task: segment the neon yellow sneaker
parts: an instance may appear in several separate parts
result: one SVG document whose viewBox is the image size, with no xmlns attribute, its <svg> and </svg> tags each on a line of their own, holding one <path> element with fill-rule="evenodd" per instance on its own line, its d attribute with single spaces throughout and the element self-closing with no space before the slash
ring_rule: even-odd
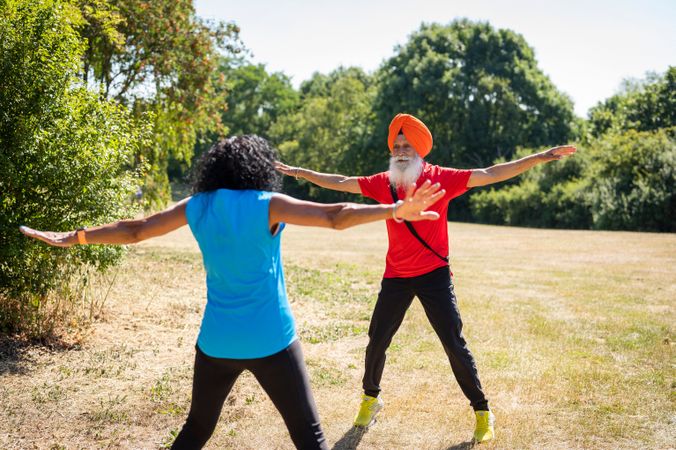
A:
<svg viewBox="0 0 676 450">
<path fill-rule="evenodd" d="M 359 411 L 354 421 L 354 426 L 361 427 L 367 427 L 373 423 L 376 416 L 384 406 L 384 403 L 380 396 L 374 397 L 364 394 L 362 396 L 362 400 Z"/>
<path fill-rule="evenodd" d="M 495 417 L 491 411 L 475 411 L 476 419 L 476 425 L 474 433 L 474 438 L 475 442 L 480 443 L 488 441 L 494 439 L 495 435 L 494 427 Z"/>
</svg>

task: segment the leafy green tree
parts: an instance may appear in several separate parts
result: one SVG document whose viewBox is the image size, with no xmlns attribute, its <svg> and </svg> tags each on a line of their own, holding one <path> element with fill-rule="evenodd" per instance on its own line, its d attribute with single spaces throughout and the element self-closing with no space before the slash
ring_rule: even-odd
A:
<svg viewBox="0 0 676 450">
<path fill-rule="evenodd" d="M 535 168 L 518 178 L 516 182 L 506 187 L 481 191 L 470 198 L 472 210 L 476 220 L 490 223 L 550 227 L 612 229 L 644 231 L 676 231 L 676 203 L 673 188 L 676 183 L 676 160 L 674 84 L 676 77 L 676 68 L 671 68 L 664 76 L 650 75 L 646 80 L 625 82 L 621 92 L 601 103 L 591 110 L 584 143 L 575 157 L 564 162 Z"/>
<path fill-rule="evenodd" d="M 372 108 L 373 97 L 375 92 L 371 80 L 361 69 L 349 68 L 340 68 L 327 75 L 315 74 L 312 79 L 302 85 L 301 90 L 304 95 L 300 109 L 296 113 L 280 116 L 271 129 L 272 142 L 278 146 L 283 160 L 289 164 L 301 166 L 324 172 L 359 173 L 367 173 L 366 163 L 370 152 L 367 148 L 373 133 L 374 116 Z M 319 188 L 309 183 L 298 184 L 287 178 L 287 188 L 295 194 L 322 200 L 336 200 L 346 198 L 346 195 Z M 385 151 L 381 162 L 386 162 Z"/>
<path fill-rule="evenodd" d="M 59 308 L 74 298 L 69 286 L 73 275 L 92 267 L 102 269 L 117 261 L 122 249 L 114 247 L 88 246 L 68 250 L 44 246 L 19 234 L 19 226 L 24 224 L 43 229 L 63 230 L 119 219 L 133 214 L 132 196 L 138 181 L 137 173 L 131 170 L 134 155 L 144 143 L 149 129 L 131 117 L 128 110 L 89 91 L 80 83 L 81 61 L 85 48 L 75 27 L 82 23 L 82 15 L 71 3 L 57 0 L 3 0 L 0 4 L 0 81 L 0 193 L 0 331 L 24 331 L 31 335 L 47 335 L 61 317 Z M 57 315 L 47 315 L 48 309 Z"/>
<path fill-rule="evenodd" d="M 429 157 L 432 162 L 457 167 L 483 167 L 500 157 L 511 158 L 517 146 L 537 147 L 565 143 L 572 137 L 574 115 L 571 100 L 556 89 L 547 76 L 538 68 L 534 53 L 522 36 L 510 30 L 496 29 L 488 24 L 461 19 L 447 25 L 423 24 L 417 32 L 413 33 L 405 45 L 397 48 L 395 56 L 385 62 L 378 72 L 378 92 L 375 105 L 378 119 L 374 144 L 384 145 L 388 122 L 397 112 L 406 112 L 418 116 L 428 125 L 434 137 L 434 149 Z"/>
<path fill-rule="evenodd" d="M 331 95 L 332 86 L 341 79 L 346 78 L 354 79 L 363 85 L 369 87 L 373 84 L 372 77 L 360 68 L 356 67 L 340 67 L 326 75 L 315 71 L 310 79 L 302 82 L 300 86 L 300 93 L 303 98 L 312 97 L 327 97 Z"/>
<path fill-rule="evenodd" d="M 673 188 L 676 184 L 676 127 L 647 132 L 628 131 L 620 134 L 610 133 L 581 147 L 575 157 L 560 163 L 537 167 L 522 175 L 517 184 L 480 191 L 471 198 L 471 206 L 475 218 L 481 222 L 511 225 L 562 228 L 583 228 L 644 231 L 676 231 L 676 197 Z M 524 150 L 528 154 L 534 150 Z"/>
<path fill-rule="evenodd" d="M 224 78 L 215 76 L 219 59 L 219 52 L 234 54 L 242 50 L 238 37 L 239 28 L 232 23 L 213 23 L 205 21 L 196 16 L 192 0 L 77 0 L 85 20 L 79 30 L 88 43 L 84 53 L 83 81 L 100 85 L 104 96 L 116 100 L 132 109 L 137 118 L 151 112 L 153 119 L 153 137 L 151 144 L 139 150 L 136 159 L 138 164 L 147 164 L 149 169 L 145 184 L 146 196 L 152 205 L 160 207 L 168 198 L 169 189 L 167 170 L 169 158 L 188 163 L 191 159 L 197 136 L 210 132 L 221 134 L 227 132 L 220 119 L 227 92 L 218 85 Z"/>
<path fill-rule="evenodd" d="M 584 175 L 588 162 L 585 148 L 581 148 L 574 157 L 552 164 L 540 165 L 519 176 L 518 183 L 503 183 L 487 188 L 479 188 L 469 200 L 473 219 L 483 223 L 554 228 L 571 228 L 586 229 L 591 227 L 592 221 L 589 202 L 586 193 L 590 183 Z M 523 148 L 517 151 L 514 157 L 517 158 L 534 153 L 542 149 Z"/>
<path fill-rule="evenodd" d="M 670 67 L 664 75 L 650 74 L 643 80 L 635 81 L 629 80 L 624 82 L 620 92 L 592 108 L 589 113 L 589 123 L 592 136 L 597 137 L 609 132 L 621 132 L 629 130 L 644 131 L 649 131 L 676 126 L 676 67 Z"/>
<path fill-rule="evenodd" d="M 256 134 L 270 140 L 270 130 L 274 122 L 283 115 L 295 113 L 300 105 L 300 96 L 291 84 L 289 77 L 280 72 L 268 73 L 263 64 L 254 64 L 242 57 L 232 58 L 222 57 L 215 76 L 219 77 L 216 93 L 226 98 L 222 106 L 220 119 L 223 127 L 231 135 Z M 197 158 L 220 138 L 222 133 L 215 130 L 208 130 L 197 135 L 197 140 L 193 154 L 193 161 Z M 171 158 L 169 165 L 169 175 L 171 179 L 186 180 L 190 165 L 183 160 Z"/>
<path fill-rule="evenodd" d="M 256 134 L 269 139 L 271 126 L 282 116 L 293 113 L 298 109 L 300 98 L 298 92 L 294 90 L 289 77 L 280 72 L 268 73 L 263 64 L 253 64 L 224 58 L 219 66 L 219 73 L 224 74 L 224 82 L 227 93 L 226 103 L 228 108 L 222 111 L 221 120 L 231 135 Z"/>
</svg>

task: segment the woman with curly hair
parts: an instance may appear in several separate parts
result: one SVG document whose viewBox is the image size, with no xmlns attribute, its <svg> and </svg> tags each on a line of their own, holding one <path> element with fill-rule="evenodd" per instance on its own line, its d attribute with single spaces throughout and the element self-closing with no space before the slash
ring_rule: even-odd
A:
<svg viewBox="0 0 676 450">
<path fill-rule="evenodd" d="M 176 449 L 201 448 L 213 433 L 224 402 L 239 375 L 245 370 L 252 372 L 283 417 L 295 447 L 305 449 L 328 448 L 321 428 L 293 318 L 287 298 L 280 251 L 280 237 L 286 223 L 340 229 L 378 220 L 438 220 L 439 214 L 424 210 L 445 195 L 438 185 L 425 184 L 416 190 L 414 185 L 410 186 L 405 200 L 392 205 L 324 204 L 299 200 L 279 193 L 280 177 L 275 169 L 276 153 L 266 140 L 257 136 L 237 136 L 219 142 L 203 155 L 197 166 L 192 195 L 163 211 L 142 219 L 121 221 L 96 227 L 65 232 L 43 232 L 21 226 L 23 234 L 56 246 L 67 247 L 77 244 L 129 244 L 162 235 L 188 224 L 201 250 L 206 273 L 207 301 L 196 347 L 191 406 L 187 419 L 172 448 Z"/>
</svg>

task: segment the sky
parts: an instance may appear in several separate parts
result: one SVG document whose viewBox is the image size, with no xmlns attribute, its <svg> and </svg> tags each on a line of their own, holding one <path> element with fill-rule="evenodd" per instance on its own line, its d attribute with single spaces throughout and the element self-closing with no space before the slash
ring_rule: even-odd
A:
<svg viewBox="0 0 676 450">
<path fill-rule="evenodd" d="M 327 73 L 340 66 L 357 66 L 369 72 L 375 71 L 383 61 L 394 55 L 396 45 L 404 45 L 423 22 L 447 24 L 455 18 L 465 17 L 472 20 L 488 22 L 495 27 L 510 29 L 522 35 L 534 50 L 539 67 L 559 89 L 572 97 L 577 115 L 585 117 L 589 108 L 617 92 L 623 79 L 644 78 L 647 71 L 662 73 L 671 65 L 676 65 L 676 0 L 648 0 L 638 1 L 616 0 L 570 0 L 563 2 L 516 0 L 478 0 L 468 1 L 446 0 L 387 1 L 381 0 L 343 0 L 339 1 L 311 0 L 268 1 L 258 0 L 195 0 L 196 13 L 203 18 L 235 22 L 241 29 L 240 38 L 252 54 L 252 62 L 265 64 L 268 71 L 286 73 L 296 88 L 315 72 Z"/>
</svg>

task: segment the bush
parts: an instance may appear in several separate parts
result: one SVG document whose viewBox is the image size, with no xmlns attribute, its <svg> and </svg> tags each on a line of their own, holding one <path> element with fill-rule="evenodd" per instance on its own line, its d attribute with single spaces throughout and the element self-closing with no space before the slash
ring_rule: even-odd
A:
<svg viewBox="0 0 676 450">
<path fill-rule="evenodd" d="M 80 69 L 83 46 L 75 29 L 81 20 L 80 14 L 70 3 L 48 0 L 10 1 L 0 3 L 0 77 L 2 84 L 0 92 L 0 189 L 2 196 L 0 203 L 0 332 L 26 332 L 32 336 L 44 336 L 52 332 L 65 312 L 72 310 L 72 302 L 78 300 L 85 277 L 74 283 L 74 275 L 87 275 L 93 269 L 102 270 L 119 260 L 122 250 L 118 247 L 88 246 L 69 249 L 53 248 L 19 234 L 18 226 L 25 224 L 38 229 L 68 230 L 127 217 L 133 214 L 132 197 L 139 175 L 129 170 L 134 152 L 147 135 L 147 126 L 133 121 L 127 111 L 78 85 L 76 77 Z"/>
<path fill-rule="evenodd" d="M 522 226 L 563 228 L 588 228 L 591 223 L 588 200 L 584 195 L 586 181 L 581 178 L 586 162 L 583 149 L 577 155 L 564 161 L 552 163 L 534 168 L 506 186 L 477 192 L 470 197 L 470 203 L 473 216 L 476 220 L 486 223 Z M 515 157 L 520 157 L 534 153 L 538 149 L 521 149 Z"/>
<path fill-rule="evenodd" d="M 623 134 L 604 137 L 590 152 L 591 162 L 587 175 L 589 182 L 589 189 L 587 195 L 593 218 L 593 227 L 597 229 L 650 231 L 676 231 L 676 197 L 673 190 L 676 185 L 676 127 L 652 132 L 643 132 L 629 131 Z"/>
</svg>

